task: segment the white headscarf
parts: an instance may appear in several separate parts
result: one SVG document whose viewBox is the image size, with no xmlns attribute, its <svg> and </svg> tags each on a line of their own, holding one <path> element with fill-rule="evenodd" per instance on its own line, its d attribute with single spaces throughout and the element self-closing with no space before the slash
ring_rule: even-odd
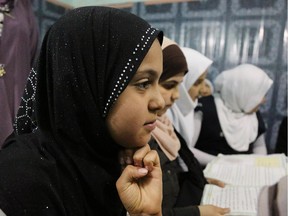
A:
<svg viewBox="0 0 288 216">
<path fill-rule="evenodd" d="M 273 82 L 263 70 L 251 64 L 242 64 L 232 69 L 224 71 L 217 76 L 214 83 L 215 91 L 215 100 L 218 116 L 223 133 L 229 145 L 234 149 L 238 151 L 247 151 L 251 142 L 255 141 L 258 133 L 258 121 L 255 113 L 251 114 L 247 114 L 259 104 L 265 96 L 267 92 L 270 88 Z"/>
<path fill-rule="evenodd" d="M 188 66 L 188 73 L 184 77 L 183 82 L 180 84 L 179 89 L 180 96 L 178 100 L 176 100 L 175 104 L 169 109 L 167 114 L 173 122 L 173 124 L 176 129 L 183 137 L 187 143 L 188 147 L 192 148 L 192 142 L 194 126 L 193 127 L 194 119 L 194 110 L 197 105 L 198 100 L 193 101 L 188 92 L 189 90 L 197 80 L 211 65 L 213 61 L 209 59 L 199 52 L 190 48 L 180 47 L 185 56 Z"/>
</svg>

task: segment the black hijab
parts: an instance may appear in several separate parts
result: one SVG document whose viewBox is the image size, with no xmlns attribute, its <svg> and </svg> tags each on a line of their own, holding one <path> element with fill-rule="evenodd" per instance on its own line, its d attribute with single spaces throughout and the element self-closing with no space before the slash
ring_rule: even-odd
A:
<svg viewBox="0 0 288 216">
<path fill-rule="evenodd" d="M 102 7 L 85 7 L 72 10 L 61 18 L 52 26 L 44 37 L 37 68 L 37 86 L 35 103 L 36 123 L 38 127 L 35 133 L 14 136 L 8 139 L 0 155 L 0 176 L 8 176 L 0 181 L 0 207 L 8 216 L 19 215 L 118 215 L 124 212 L 116 190 L 115 183 L 120 174 L 120 168 L 118 164 L 117 155 L 120 147 L 112 139 L 106 130 L 105 119 L 111 107 L 118 97 L 122 93 L 137 70 L 152 44 L 157 37 L 162 44 L 162 33 L 151 27 L 147 22 L 132 14 L 117 9 Z"/>
</svg>

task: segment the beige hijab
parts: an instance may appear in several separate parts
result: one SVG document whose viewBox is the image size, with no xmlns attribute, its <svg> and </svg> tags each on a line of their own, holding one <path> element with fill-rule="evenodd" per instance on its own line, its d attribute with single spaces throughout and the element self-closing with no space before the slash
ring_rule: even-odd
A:
<svg viewBox="0 0 288 216">
<path fill-rule="evenodd" d="M 172 123 L 166 115 L 167 114 L 163 114 L 162 116 L 157 119 L 156 123 L 157 127 L 152 132 L 152 136 L 157 142 L 160 148 L 171 161 L 176 159 L 178 155 L 178 152 L 180 148 L 180 142 L 177 136 L 174 131 L 174 127 L 173 127 Z M 165 80 L 177 74 L 181 70 L 188 71 L 187 65 L 187 61 L 186 63 L 185 57 L 180 48 L 175 42 L 171 40 L 164 36 L 162 47 L 163 53 L 163 72 L 160 78 L 160 82 Z"/>
<path fill-rule="evenodd" d="M 156 123 L 157 127 L 152 131 L 152 135 L 153 137 L 157 142 L 161 149 L 165 154 L 171 161 L 176 159 L 178 155 L 178 152 L 180 148 L 180 142 L 177 136 L 174 131 L 174 129 L 172 123 L 169 119 L 164 113 L 162 116 L 157 119 Z"/>
</svg>

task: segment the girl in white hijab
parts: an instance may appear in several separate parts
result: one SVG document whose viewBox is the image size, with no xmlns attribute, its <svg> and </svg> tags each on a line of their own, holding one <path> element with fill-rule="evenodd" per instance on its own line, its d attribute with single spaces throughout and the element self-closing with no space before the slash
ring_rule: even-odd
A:
<svg viewBox="0 0 288 216">
<path fill-rule="evenodd" d="M 208 96 L 212 94 L 213 94 L 214 90 L 214 89 L 213 85 L 211 81 L 207 79 L 206 78 L 204 82 L 205 82 L 201 92 L 201 96 L 203 97 L 204 96 Z"/>
<path fill-rule="evenodd" d="M 194 109 L 197 107 L 198 99 L 201 95 L 201 90 L 204 84 L 208 69 L 211 65 L 213 61 L 209 59 L 205 56 L 199 52 L 190 48 L 182 47 L 181 49 L 185 56 L 188 66 L 188 72 L 183 81 L 179 87 L 180 96 L 173 106 L 169 109 L 167 113 L 168 117 L 172 120 L 174 126 L 178 132 L 182 135 L 186 142 L 189 148 L 195 155 L 198 159 L 201 158 L 208 157 L 209 160 L 213 160 L 214 156 L 210 156 L 194 148 L 193 140 L 194 132 Z M 180 164 L 185 171 L 187 169 L 183 163 Z"/>
<path fill-rule="evenodd" d="M 195 147 L 212 155 L 216 155 L 220 153 L 225 154 L 247 154 L 252 153 L 267 154 L 267 151 L 264 137 L 265 125 L 259 112 L 257 112 L 260 105 L 265 102 L 265 96 L 273 82 L 263 70 L 251 64 L 242 64 L 232 69 L 224 71 L 216 77 L 214 84 L 215 90 L 214 97 L 210 96 L 201 98 L 202 107 L 198 108 L 203 112 L 201 131 Z"/>
</svg>

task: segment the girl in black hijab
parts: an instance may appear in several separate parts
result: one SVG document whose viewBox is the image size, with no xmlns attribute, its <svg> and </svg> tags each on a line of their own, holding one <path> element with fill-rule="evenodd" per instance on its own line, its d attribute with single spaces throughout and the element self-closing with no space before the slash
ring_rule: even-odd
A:
<svg viewBox="0 0 288 216">
<path fill-rule="evenodd" d="M 73 10 L 58 20 L 49 30 L 45 36 L 42 46 L 37 68 L 37 87 L 35 101 L 35 112 L 37 129 L 32 133 L 10 136 L 0 153 L 0 208 L 8 216 L 30 215 L 28 216 L 83 215 L 125 215 L 126 211 L 132 214 L 161 215 L 162 186 L 161 171 L 157 152 L 151 151 L 147 143 L 155 126 L 157 112 L 163 108 L 164 102 L 159 92 L 158 81 L 162 71 L 162 33 L 151 27 L 148 23 L 136 16 L 117 9 L 102 7 L 86 7 Z M 118 158 L 118 152 L 126 148 L 134 149 L 133 165 L 127 166 L 122 173 Z"/>
</svg>

